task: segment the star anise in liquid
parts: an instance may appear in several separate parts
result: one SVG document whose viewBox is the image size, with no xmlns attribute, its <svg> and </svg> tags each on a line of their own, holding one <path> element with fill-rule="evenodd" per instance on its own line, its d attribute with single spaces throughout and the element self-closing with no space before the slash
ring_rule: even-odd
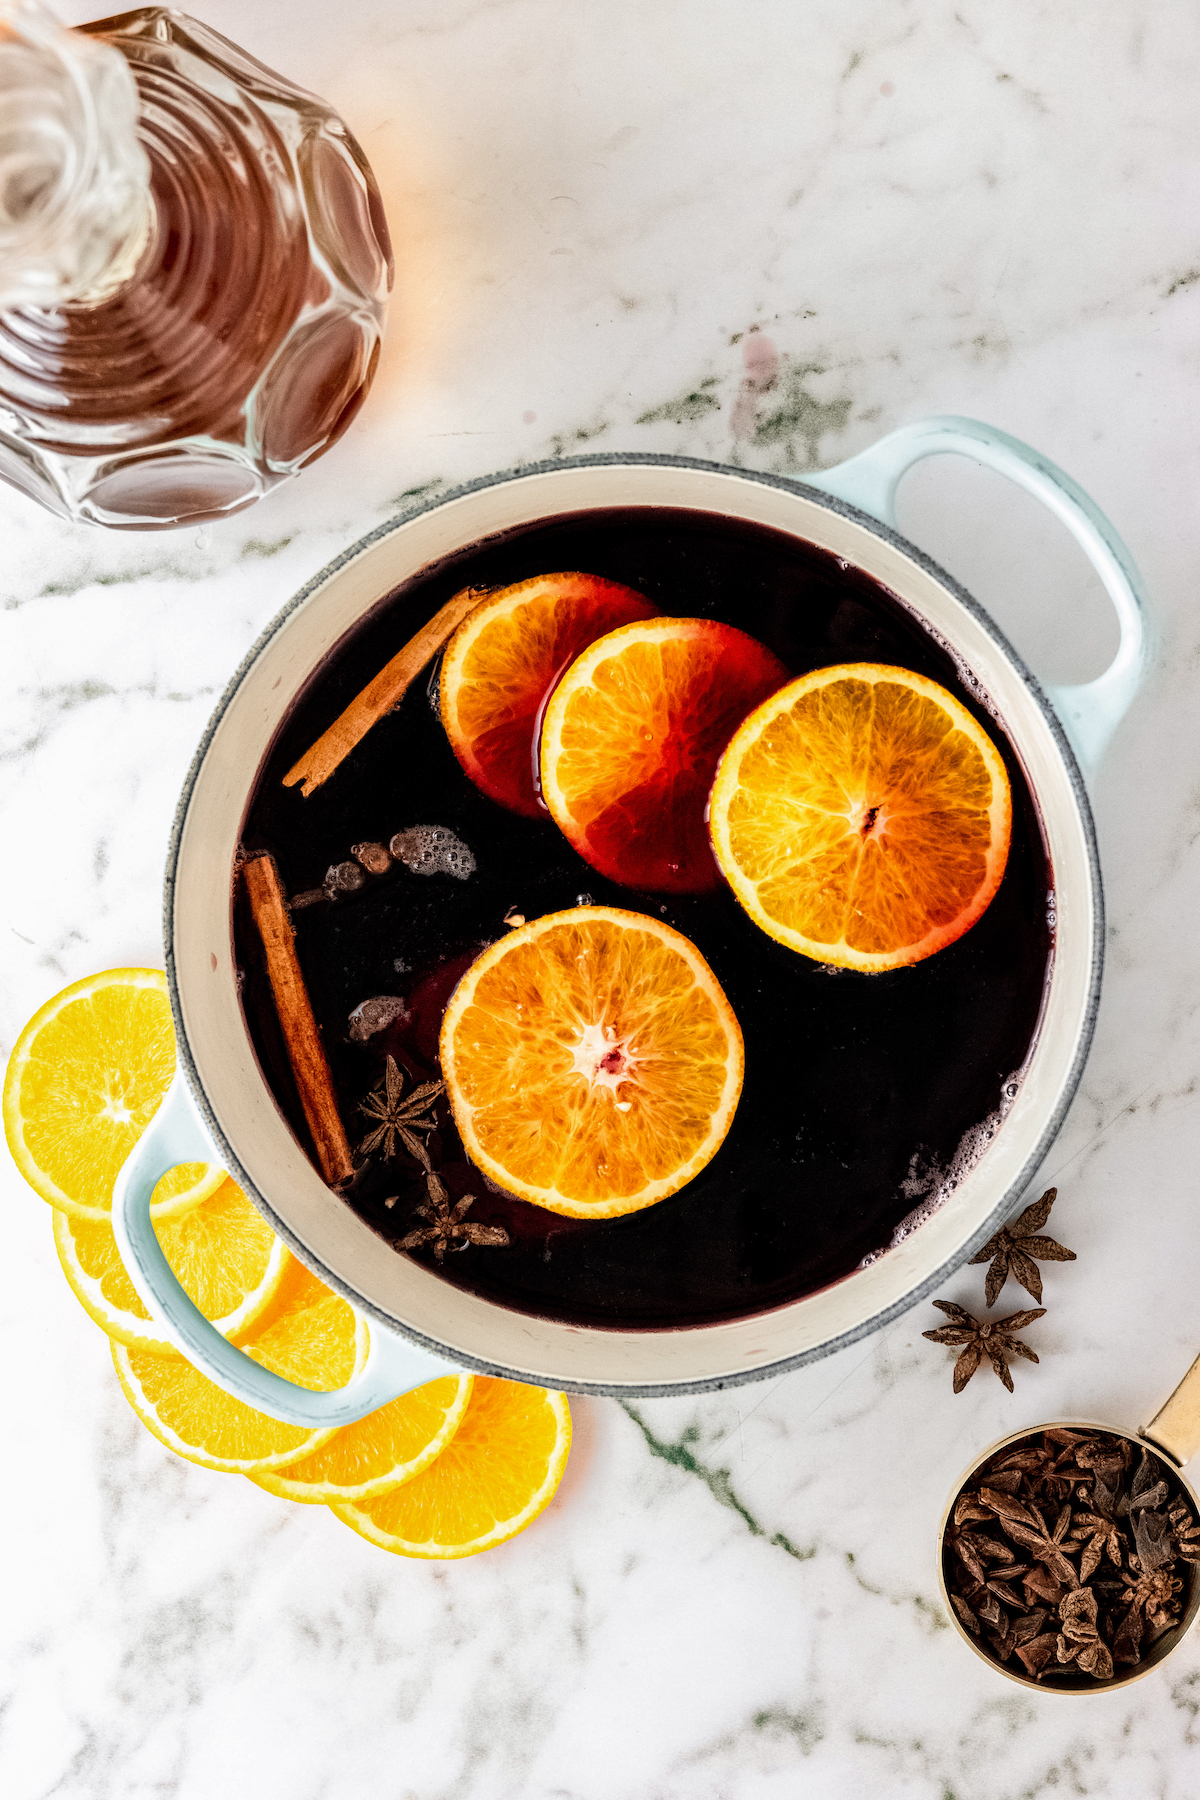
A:
<svg viewBox="0 0 1200 1800">
<path fill-rule="evenodd" d="M 446 1085 L 440 1080 L 423 1083 L 404 1096 L 404 1075 L 393 1057 L 388 1055 L 384 1080 L 360 1105 L 359 1110 L 377 1122 L 357 1147 L 361 1155 L 368 1156 L 381 1147 L 386 1158 L 394 1157 L 398 1143 L 427 1171 L 431 1166 L 428 1152 L 418 1133 L 427 1133 L 436 1129 L 436 1120 L 429 1114 Z"/>
<path fill-rule="evenodd" d="M 1040 1234 L 1056 1198 L 1057 1188 L 1046 1190 L 1040 1199 L 1025 1209 L 1012 1224 L 1001 1228 L 970 1261 L 972 1265 L 991 1261 L 985 1283 L 985 1302 L 989 1308 L 994 1305 L 1010 1273 L 1039 1303 L 1042 1297 L 1042 1280 L 1036 1261 L 1076 1261 L 1076 1254 L 1049 1237 Z"/>
<path fill-rule="evenodd" d="M 1044 1315 L 1045 1308 L 1023 1311 L 989 1323 L 981 1322 L 955 1303 L 935 1300 L 932 1305 L 948 1315 L 953 1322 L 950 1326 L 922 1333 L 923 1337 L 938 1343 L 964 1347 L 955 1364 L 953 1378 L 953 1392 L 960 1393 L 976 1371 L 986 1353 L 995 1372 L 1009 1391 L 1014 1391 L 1008 1364 L 1010 1357 L 1020 1356 L 1036 1364 L 1040 1360 L 1030 1348 L 1012 1335 L 1012 1330 L 1023 1328 Z"/>
<path fill-rule="evenodd" d="M 474 1203 L 475 1195 L 466 1194 L 451 1209 L 448 1191 L 438 1175 L 431 1170 L 426 1175 L 427 1202 L 416 1209 L 416 1215 L 429 1221 L 426 1225 L 412 1230 L 398 1242 L 398 1249 L 405 1250 L 431 1245 L 437 1262 L 442 1262 L 447 1250 L 464 1250 L 468 1244 L 483 1246 L 507 1246 L 510 1241 L 508 1233 L 503 1227 L 482 1225 L 465 1219 L 465 1215 Z"/>
</svg>

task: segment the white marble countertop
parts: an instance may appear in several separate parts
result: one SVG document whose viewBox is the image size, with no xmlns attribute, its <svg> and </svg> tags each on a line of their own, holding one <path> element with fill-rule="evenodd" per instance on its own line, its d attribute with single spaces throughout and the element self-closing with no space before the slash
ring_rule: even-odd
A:
<svg viewBox="0 0 1200 1800">
<path fill-rule="evenodd" d="M 1177 1380 L 1199 1345 L 1197 1168 L 1200 659 L 1198 486 L 1200 17 L 1191 3 L 947 0 L 343 0 L 202 0 L 205 19 L 339 105 L 375 164 L 397 245 L 398 287 L 378 383 L 347 440 L 289 490 L 220 527 L 151 536 L 71 528 L 0 492 L 0 797 L 4 853 L 0 1046 L 65 982 L 113 964 L 159 963 L 163 848 L 180 782 L 218 691 L 264 622 L 331 556 L 418 494 L 518 462 L 588 449 L 684 452 L 787 473 L 834 463 L 903 421 L 946 410 L 986 419 L 1046 451 L 1107 508 L 1142 567 L 1161 627 L 1158 666 L 1093 785 L 1111 928 L 1099 1031 L 1080 1093 L 1043 1174 L 1061 1188 L 1053 1226 L 1080 1260 L 1048 1269 L 1038 1368 L 1018 1365 L 1014 1398 L 985 1370 L 954 1400 L 949 1354 L 921 1341 L 929 1304 L 832 1359 L 754 1388 L 671 1403 L 578 1401 L 571 1467 L 551 1512 L 513 1544 L 462 1565 L 422 1566 L 376 1552 L 327 1515 L 176 1460 L 139 1426 L 117 1390 L 106 1345 L 62 1283 L 44 1207 L 3 1162 L 5 1429 L 0 1787 L 8 1800 L 206 1800 L 232 1792 L 262 1800 L 605 1800 L 998 1800 L 1065 1794 L 1187 1800 L 1200 1790 L 1200 1635 L 1138 1686 L 1073 1702 L 1009 1685 L 968 1655 L 937 1599 L 934 1531 L 953 1476 L 990 1439 L 1024 1424 L 1073 1414 L 1137 1426 Z M 1116 637 L 1099 585 L 1036 505 L 972 465 L 925 463 L 902 493 L 903 527 L 991 607 L 1041 674 L 1062 680 L 1098 672 Z M 970 1270 L 944 1292 L 972 1306 L 983 1271 Z"/>
</svg>

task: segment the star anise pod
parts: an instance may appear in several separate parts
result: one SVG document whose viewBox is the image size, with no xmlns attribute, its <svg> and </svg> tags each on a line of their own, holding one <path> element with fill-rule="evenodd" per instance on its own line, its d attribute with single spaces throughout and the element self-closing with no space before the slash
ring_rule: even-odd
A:
<svg viewBox="0 0 1200 1800">
<path fill-rule="evenodd" d="M 475 1201 L 475 1195 L 465 1195 L 451 1209 L 448 1191 L 438 1175 L 431 1170 L 426 1173 L 427 1203 L 415 1209 L 417 1216 L 426 1218 L 430 1223 L 412 1230 L 396 1246 L 403 1251 L 432 1244 L 436 1261 L 443 1261 L 447 1249 L 463 1249 L 469 1244 L 488 1246 L 507 1246 L 511 1240 L 504 1227 L 483 1225 L 465 1220 L 465 1215 Z"/>
<path fill-rule="evenodd" d="M 1044 1315 L 1045 1309 L 1026 1310 L 989 1323 L 983 1323 L 954 1303 L 935 1300 L 932 1304 L 951 1318 L 952 1325 L 921 1334 L 931 1341 L 953 1346 L 965 1346 L 955 1364 L 953 1378 L 953 1392 L 959 1394 L 973 1375 L 986 1353 L 994 1370 L 1009 1391 L 1014 1391 L 1008 1364 L 1011 1356 L 1020 1356 L 1036 1364 L 1039 1360 L 1036 1354 L 1011 1334 L 1012 1330 L 1023 1328 Z"/>
<path fill-rule="evenodd" d="M 1016 1648 L 1016 1653 L 1024 1665 L 1029 1676 L 1039 1676 L 1055 1652 L 1058 1636 L 1052 1631 L 1034 1637 L 1027 1643 Z"/>
<path fill-rule="evenodd" d="M 436 1129 L 436 1120 L 428 1115 L 445 1085 L 441 1080 L 423 1083 L 403 1098 L 404 1076 L 394 1058 L 388 1055 L 384 1080 L 358 1108 L 377 1123 L 358 1146 L 360 1153 L 366 1157 L 382 1146 L 384 1156 L 390 1159 L 395 1153 L 398 1142 L 426 1171 L 431 1167 L 425 1143 L 415 1134 Z"/>
<path fill-rule="evenodd" d="M 1087 1440 L 1064 1428 L 1055 1428 L 1044 1432 L 1043 1462 L 1037 1469 L 1030 1472 L 1030 1486 L 1046 1501 L 1060 1504 L 1072 1496 L 1077 1487 L 1086 1488 L 1093 1479 L 1093 1473 L 1086 1463 L 1081 1466 L 1079 1457 L 1087 1455 Z M 1094 1500 L 1095 1510 L 1104 1511 L 1098 1502 Z"/>
<path fill-rule="evenodd" d="M 973 1266 L 991 1260 L 985 1284 L 986 1306 L 993 1306 L 1010 1273 L 1039 1303 L 1042 1297 L 1042 1279 L 1034 1259 L 1045 1261 L 1067 1261 L 1076 1259 L 1076 1255 L 1053 1239 L 1040 1234 L 1056 1198 L 1057 1188 L 1051 1188 L 1036 1202 L 1027 1207 L 1011 1225 L 1002 1227 L 970 1261 Z"/>
<path fill-rule="evenodd" d="M 985 1487 L 980 1490 L 980 1498 L 996 1512 L 1002 1530 L 1043 1565 L 1054 1581 L 1071 1588 L 1079 1586 L 1075 1570 L 1067 1557 L 1073 1547 L 1067 1539 L 1073 1512 L 1069 1505 L 1062 1508 L 1051 1531 L 1039 1508 L 1031 1501 L 1025 1505 L 1012 1496 Z"/>
<path fill-rule="evenodd" d="M 1200 1525 L 1196 1524 L 1188 1507 L 1182 1503 L 1178 1503 L 1170 1509 L 1169 1517 L 1172 1526 L 1175 1555 L 1187 1562 L 1192 1563 L 1200 1562 Z"/>
<path fill-rule="evenodd" d="M 1159 1509 L 1167 1499 L 1169 1491 L 1162 1464 L 1148 1451 L 1143 1449 L 1140 1462 L 1132 1480 L 1128 1510 L 1131 1515 L 1146 1509 Z"/>
<path fill-rule="evenodd" d="M 1083 1587 L 1064 1595 L 1059 1607 L 1061 1629 L 1056 1642 L 1056 1651 L 1059 1664 L 1075 1663 L 1096 1680 L 1109 1680 L 1114 1672 L 1112 1654 L 1099 1636 L 1097 1596 L 1091 1588 Z"/>
<path fill-rule="evenodd" d="M 1140 1661 L 1142 1640 L 1147 1623 L 1156 1637 L 1178 1621 L 1178 1615 L 1175 1609 L 1175 1597 L 1182 1589 L 1182 1582 L 1165 1570 L 1159 1569 L 1150 1574 L 1139 1572 L 1122 1574 L 1127 1610 L 1117 1626 L 1113 1639 L 1112 1650 L 1116 1661 L 1134 1663 Z"/>
<path fill-rule="evenodd" d="M 1048 1430 L 1043 1435 L 1046 1441 L 1041 1447 L 1023 1447 L 1004 1456 L 998 1467 L 1009 1477 L 1024 1478 L 1030 1490 L 1058 1503 L 1069 1497 L 1075 1484 L 1086 1483 L 1089 1477 L 1074 1465 L 1075 1444 L 1082 1441 L 1074 1433 Z M 990 1484 L 999 1488 L 1002 1482 L 994 1471 L 989 1477 Z"/>
<path fill-rule="evenodd" d="M 1122 1494 L 1122 1485 L 1132 1459 L 1132 1449 L 1127 1440 L 1101 1439 L 1091 1443 L 1078 1445 L 1075 1450 L 1075 1460 L 1080 1468 L 1091 1475 L 1093 1511 L 1106 1518 L 1125 1517 L 1130 1511 L 1130 1497 Z"/>
<path fill-rule="evenodd" d="M 959 1530 L 951 1540 L 951 1547 L 966 1567 L 980 1588 L 991 1587 L 994 1579 L 1006 1584 L 1025 1573 L 1028 1565 L 1017 1565 L 1010 1549 L 981 1534 Z M 1013 1605 L 1019 1604 L 1017 1596 L 1013 1594 L 1003 1596 Z M 983 1565 L 994 1560 L 1001 1566 L 990 1571 Z M 989 1513 L 989 1520 L 995 1516 Z"/>
<path fill-rule="evenodd" d="M 1167 1502 L 1169 1492 L 1161 1463 L 1147 1451 L 1143 1450 L 1140 1464 L 1133 1477 L 1128 1504 L 1136 1548 L 1137 1559 L 1143 1572 L 1148 1575 L 1172 1561 L 1174 1556 L 1174 1538 L 1170 1519 L 1160 1508 Z"/>
<path fill-rule="evenodd" d="M 1027 1646 L 1040 1634 L 1048 1616 L 1045 1608 L 1039 1608 L 1014 1620 L 1005 1634 L 990 1634 L 990 1642 L 1000 1662 L 1006 1662 L 1015 1650 L 1019 1655 L 1023 1646 Z M 1051 1634 L 1051 1645 L 1056 1640 Z"/>
<path fill-rule="evenodd" d="M 1122 1563 L 1122 1535 L 1116 1519 L 1087 1511 L 1077 1513 L 1072 1530 L 1074 1547 L 1082 1547 L 1080 1577 L 1086 1583 L 1098 1567 L 1103 1555 L 1107 1554 L 1111 1562 L 1119 1568 Z"/>
</svg>

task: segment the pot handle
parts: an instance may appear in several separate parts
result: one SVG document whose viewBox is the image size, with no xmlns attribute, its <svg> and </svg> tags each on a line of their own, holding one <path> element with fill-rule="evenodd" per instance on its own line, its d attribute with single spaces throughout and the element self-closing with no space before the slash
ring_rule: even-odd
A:
<svg viewBox="0 0 1200 1800">
<path fill-rule="evenodd" d="M 803 481 L 895 527 L 894 496 L 901 478 L 915 463 L 929 456 L 952 453 L 970 457 L 996 470 L 1041 500 L 1073 534 L 1098 574 L 1117 612 L 1120 634 L 1116 655 L 1106 672 L 1090 683 L 1045 689 L 1085 772 L 1093 773 L 1112 734 L 1131 703 L 1146 669 L 1148 657 L 1147 627 L 1141 579 L 1129 551 L 1103 512 L 1067 474 L 1028 445 L 986 424 L 964 417 L 937 416 L 902 426 L 864 452 L 831 469 Z"/>
<path fill-rule="evenodd" d="M 365 1366 L 344 1387 L 326 1392 L 309 1390 L 274 1373 L 228 1342 L 200 1312 L 173 1274 L 159 1244 L 150 1215 L 150 1201 L 157 1182 L 167 1170 L 182 1162 L 221 1160 L 197 1112 L 181 1073 L 177 1071 L 167 1096 L 121 1170 L 113 1190 L 112 1222 L 122 1260 L 142 1301 L 184 1357 L 227 1392 L 276 1419 L 310 1428 L 348 1425 L 421 1384 L 462 1370 L 373 1323 L 370 1328 L 369 1351 Z"/>
</svg>

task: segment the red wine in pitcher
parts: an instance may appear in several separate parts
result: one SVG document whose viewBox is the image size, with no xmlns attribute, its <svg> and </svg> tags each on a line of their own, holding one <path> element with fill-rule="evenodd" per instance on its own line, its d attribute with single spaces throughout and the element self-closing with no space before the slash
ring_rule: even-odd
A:
<svg viewBox="0 0 1200 1800">
<path fill-rule="evenodd" d="M 655 1329 L 714 1323 L 774 1308 L 846 1276 L 920 1224 L 986 1148 L 1016 1094 L 1037 1033 L 1053 951 L 1052 876 L 1034 797 L 1002 728 L 960 679 L 951 658 L 895 597 L 864 573 L 788 535 L 710 514 L 644 507 L 565 516 L 489 540 L 403 584 L 339 646 L 302 693 L 259 774 L 244 825 L 244 850 L 272 852 L 292 903 L 298 954 L 330 1062 L 342 1119 L 357 1157 L 344 1200 L 394 1245 L 421 1235 L 428 1192 L 422 1150 L 451 1208 L 482 1229 L 470 1237 L 402 1249 L 450 1283 L 522 1312 L 590 1326 Z M 436 663 L 307 800 L 282 776 L 416 630 L 462 587 L 499 588 L 554 570 L 584 570 L 636 590 L 668 617 L 718 620 L 749 633 L 793 675 L 850 661 L 897 664 L 941 683 L 977 718 L 1004 758 L 1014 801 L 1010 855 L 997 894 L 977 923 L 951 946 L 912 966 L 873 975 L 825 967 L 769 939 L 719 881 L 700 893 L 667 893 L 610 882 L 579 857 L 549 817 L 523 817 L 481 793 L 453 755 L 438 713 Z M 480 950 L 518 922 L 591 902 L 643 912 L 674 927 L 699 948 L 731 1003 L 745 1037 L 745 1083 L 730 1133 L 705 1169 L 671 1198 L 612 1221 L 569 1219 L 501 1192 L 465 1159 L 443 1094 L 424 1113 L 416 1152 L 380 1131 L 389 1062 L 408 1093 L 438 1078 L 437 1035 L 450 993 Z M 255 936 L 242 900 L 234 919 L 246 1017 L 263 1070 L 298 1139 L 309 1141 Z M 391 846 L 372 873 L 370 846 Z"/>
<path fill-rule="evenodd" d="M 148 6 L 66 32 L 49 15 L 21 10 L 0 28 L 0 82 L 6 105 L 6 155 L 25 176 L 12 179 L 0 275 L 0 477 L 62 516 L 128 529 L 154 529 L 219 517 L 247 506 L 321 455 L 344 433 L 366 395 L 377 365 L 393 260 L 378 188 L 361 150 L 335 111 L 197 21 L 168 7 Z"/>
</svg>

